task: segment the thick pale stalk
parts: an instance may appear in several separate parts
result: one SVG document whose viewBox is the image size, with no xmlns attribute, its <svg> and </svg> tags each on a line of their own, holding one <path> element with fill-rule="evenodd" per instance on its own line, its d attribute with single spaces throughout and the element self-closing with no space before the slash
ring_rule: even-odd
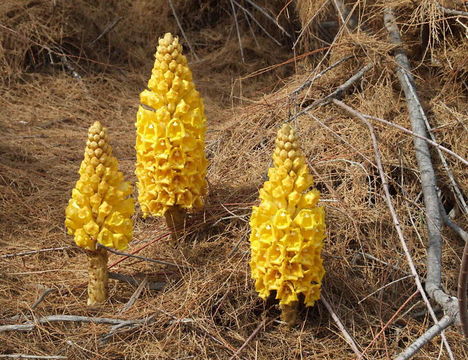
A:
<svg viewBox="0 0 468 360">
<path fill-rule="evenodd" d="M 98 249 L 88 252 L 89 266 L 88 270 L 89 272 L 88 295 L 88 305 L 92 306 L 97 305 L 104 303 L 107 299 L 108 295 L 108 272 L 107 267 L 108 255 L 106 250 L 102 248 L 98 248 Z"/>
<path fill-rule="evenodd" d="M 298 314 L 298 302 L 293 302 L 287 305 L 280 305 L 281 311 L 281 320 L 285 322 L 291 327 L 295 326 L 297 322 Z"/>
<path fill-rule="evenodd" d="M 177 205 L 171 207 L 166 211 L 164 215 L 165 215 L 166 223 L 171 232 L 171 236 L 173 241 L 177 241 L 180 235 L 184 230 L 186 210 Z"/>
</svg>

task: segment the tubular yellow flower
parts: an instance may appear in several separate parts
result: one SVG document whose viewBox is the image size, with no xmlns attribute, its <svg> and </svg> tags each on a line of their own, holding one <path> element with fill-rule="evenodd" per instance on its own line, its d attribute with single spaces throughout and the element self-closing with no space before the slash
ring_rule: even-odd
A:
<svg viewBox="0 0 468 360">
<path fill-rule="evenodd" d="M 325 273 L 322 263 L 321 252 L 326 229 L 324 207 L 317 207 L 320 194 L 316 189 L 308 190 L 313 185 L 313 181 L 293 130 L 289 125 L 285 125 L 279 130 L 273 156 L 274 166 L 268 170 L 269 179 L 260 190 L 260 205 L 253 208 L 250 224 L 251 228 L 251 270 L 257 292 L 265 300 L 273 289 L 282 308 L 284 317 L 295 316 L 284 312 L 286 308 L 296 306 L 299 300 L 298 294 L 303 294 L 305 306 L 312 306 L 320 297 L 320 290 L 322 279 Z"/>
<path fill-rule="evenodd" d="M 182 53 L 182 47 L 177 38 L 168 33 L 159 42 L 151 77 L 148 83 L 148 88 L 140 94 L 140 105 L 137 115 L 136 128 L 137 132 L 136 147 L 137 154 L 136 173 L 138 181 L 139 202 L 144 216 L 163 216 L 169 210 L 198 208 L 202 206 L 207 184 L 205 179 L 207 162 L 204 151 L 205 131 L 205 119 L 203 102 L 192 80 L 192 74 L 187 64 L 187 59 Z M 179 210 L 179 214 L 171 213 L 174 223 L 179 221 L 173 218 L 181 215 Z"/>
<path fill-rule="evenodd" d="M 131 185 L 123 180 L 123 174 L 118 171 L 118 163 L 116 158 L 112 156 L 112 149 L 108 142 L 107 129 L 102 127 L 99 122 L 95 122 L 89 129 L 85 154 L 79 170 L 80 177 L 73 191 L 66 210 L 65 224 L 69 234 L 73 236 L 77 245 L 89 251 L 89 272 L 90 280 L 88 290 L 88 304 L 93 305 L 107 300 L 107 254 L 105 249 L 97 248 L 97 243 L 120 250 L 125 250 L 132 236 L 133 224 L 131 217 L 134 211 L 134 200 L 129 197 L 133 191 Z"/>
</svg>

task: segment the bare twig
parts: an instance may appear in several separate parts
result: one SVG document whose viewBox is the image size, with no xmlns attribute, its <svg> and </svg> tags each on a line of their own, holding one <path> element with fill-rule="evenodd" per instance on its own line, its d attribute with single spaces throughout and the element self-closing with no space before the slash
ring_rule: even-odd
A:
<svg viewBox="0 0 468 360">
<path fill-rule="evenodd" d="M 362 114 L 338 100 L 332 99 L 333 103 L 345 110 L 349 113 L 363 122 L 369 129 L 373 145 L 376 162 L 384 191 L 387 204 L 391 214 L 395 229 L 396 229 L 402 247 L 412 274 L 414 277 L 417 288 L 427 307 L 434 322 L 438 323 L 438 320 L 426 294 L 412 258 L 405 240 L 398 216 L 393 205 L 386 176 L 382 164 L 380 151 L 378 147 L 377 137 L 376 136 L 372 125 Z M 447 350 L 451 353 L 448 343 L 444 340 Z M 445 339 L 445 337 L 442 333 L 443 339 Z"/>
<path fill-rule="evenodd" d="M 465 244 L 461 264 L 458 280 L 458 290 L 457 295 L 459 300 L 459 304 L 460 320 L 465 337 L 468 338 L 468 311 L 467 307 L 468 303 L 467 298 L 467 290 L 468 274 L 468 240 Z"/>
<path fill-rule="evenodd" d="M 290 96 L 292 96 L 296 95 L 300 92 L 307 87 L 310 87 L 313 83 L 314 82 L 320 78 L 329 71 L 333 69 L 342 63 L 352 58 L 354 56 L 349 56 L 345 57 L 337 61 L 325 69 L 321 71 L 310 79 L 309 79 L 302 84 L 298 88 L 291 92 Z"/>
<path fill-rule="evenodd" d="M 456 153 L 443 146 L 436 142 L 426 137 L 397 124 L 388 121 L 374 116 L 367 115 L 366 113 L 362 115 L 367 119 L 374 120 L 385 124 L 400 130 L 405 133 L 410 134 L 415 137 L 419 139 L 423 140 L 429 144 L 451 155 L 457 159 L 464 164 L 468 166 L 468 161 Z"/>
<path fill-rule="evenodd" d="M 266 17 L 274 23 L 284 34 L 290 38 L 292 37 L 277 21 L 260 6 L 258 5 L 253 1 L 249 0 L 244 0 L 250 4 L 259 11 Z"/>
<path fill-rule="evenodd" d="M 411 277 L 413 277 L 413 275 L 407 275 L 403 277 L 402 277 L 384 285 L 379 288 L 371 293 L 367 295 L 362 299 L 358 301 L 358 304 L 362 303 L 364 301 L 373 295 L 382 290 L 396 283 Z"/>
<path fill-rule="evenodd" d="M 37 355 L 17 354 L 6 354 L 4 355 L 0 355 L 0 358 L 20 359 L 69 359 L 65 356 L 45 356 Z"/>
<path fill-rule="evenodd" d="M 110 32 L 113 28 L 117 26 L 119 22 L 124 18 L 120 16 L 115 19 L 110 23 L 109 23 L 98 37 L 90 43 L 91 46 L 99 40 L 105 35 Z"/>
<path fill-rule="evenodd" d="M 286 122 L 290 122 L 296 119 L 300 116 L 308 112 L 317 106 L 322 105 L 328 103 L 333 99 L 338 98 L 351 87 L 354 83 L 362 78 L 364 74 L 372 68 L 374 64 L 367 64 L 345 82 L 338 87 L 331 93 L 323 98 L 317 100 L 307 107 L 288 119 Z"/>
<path fill-rule="evenodd" d="M 264 319 L 250 335 L 244 342 L 234 353 L 229 359 L 230 360 L 232 360 L 236 358 L 248 344 L 257 334 L 265 325 L 266 321 L 266 319 Z M 272 321 L 271 319 L 270 323 Z"/>
<path fill-rule="evenodd" d="M 249 11 L 235 0 L 232 0 L 236 6 L 237 6 L 243 10 L 245 14 L 247 14 L 260 28 L 265 34 L 267 36 L 279 46 L 283 45 L 267 31 L 255 17 L 256 16 L 252 15 L 250 11 Z"/>
<path fill-rule="evenodd" d="M 197 61 L 200 60 L 198 56 L 195 52 L 190 42 L 187 37 L 179 19 L 177 15 L 175 7 L 172 1 L 173 0 L 168 0 L 168 2 L 170 6 L 174 17 L 181 33 L 184 38 L 187 45 Z"/>
<path fill-rule="evenodd" d="M 240 32 L 238 23 L 237 18 L 236 10 L 234 6 L 233 0 L 230 0 L 231 7 L 233 15 L 234 21 L 238 39 L 240 52 L 241 56 L 242 62 L 245 63 L 245 61 L 243 49 Z"/>
<path fill-rule="evenodd" d="M 444 310 L 446 315 L 452 316 L 455 320 L 459 320 L 459 308 L 457 299 L 445 293 L 441 285 L 441 267 L 442 239 L 440 231 L 442 226 L 442 222 L 436 185 L 436 179 L 427 142 L 416 137 L 413 139 L 418 164 L 420 171 L 420 175 L 425 206 L 428 232 L 427 259 L 427 273 L 425 285 L 426 290 L 430 297 L 436 301 Z M 409 61 L 403 49 L 398 27 L 393 12 L 390 8 L 384 8 L 384 19 L 385 25 L 389 33 L 391 42 L 398 46 L 394 54 L 396 63 L 398 64 L 397 73 L 400 83 L 405 94 L 409 115 L 413 130 L 417 134 L 423 136 L 427 134 L 423 115 L 424 113 L 415 90 L 414 80 L 410 72 L 410 66 Z"/>
<path fill-rule="evenodd" d="M 15 253 L 7 254 L 0 256 L 0 258 L 8 258 L 20 256 L 26 256 L 41 253 L 56 251 L 66 250 L 74 248 L 73 246 L 67 246 L 63 247 L 59 247 L 43 249 L 34 250 L 21 252 L 19 253 Z"/>
<path fill-rule="evenodd" d="M 400 272 L 407 274 L 407 272 L 406 272 L 400 268 L 392 264 L 386 262 L 370 254 L 363 252 L 356 252 L 355 255 L 360 255 L 365 258 L 375 261 L 384 265 L 388 267 L 390 267 Z"/>
<path fill-rule="evenodd" d="M 142 256 L 121 252 L 105 246 L 101 244 L 97 243 L 97 246 L 103 248 L 112 253 L 117 255 L 136 258 L 144 261 L 151 262 L 163 265 L 172 266 L 179 268 L 191 268 L 190 266 L 182 265 L 177 264 L 161 260 L 154 259 L 148 258 Z"/>
<path fill-rule="evenodd" d="M 125 325 L 142 324 L 148 322 L 149 316 L 141 319 L 130 320 L 109 318 L 91 317 L 84 316 L 66 315 L 52 315 L 36 319 L 33 323 L 33 321 L 29 321 L 23 324 L 6 325 L 0 326 L 0 332 L 11 331 L 30 331 L 34 329 L 37 325 L 41 324 L 45 324 L 55 322 L 74 322 L 95 323 L 100 324 Z"/>
<path fill-rule="evenodd" d="M 137 288 L 128 301 L 118 313 L 120 314 L 125 312 L 134 304 L 141 294 L 143 290 L 148 282 L 148 279 L 145 277 L 141 282 Z"/>
<path fill-rule="evenodd" d="M 463 241 L 468 242 L 468 232 L 467 232 L 457 224 L 450 219 L 450 218 L 443 207 L 442 203 L 440 202 L 439 201 L 440 212 L 443 219 L 444 223 L 452 229 Z"/>
<path fill-rule="evenodd" d="M 448 15 L 452 15 L 459 16 L 468 17 L 468 12 L 448 8 L 444 7 L 439 4 L 436 6 L 446 14 Z"/>
<path fill-rule="evenodd" d="M 128 283 L 128 284 L 139 287 L 141 284 L 144 280 L 140 280 L 133 276 L 130 276 L 113 272 L 109 272 L 108 274 L 110 279 L 112 279 Z M 144 288 L 145 287 L 150 290 L 160 290 L 165 286 L 165 282 L 150 282 L 146 281 Z"/>
<path fill-rule="evenodd" d="M 430 328 L 421 336 L 396 357 L 395 360 L 405 360 L 409 359 L 417 352 L 428 342 L 443 331 L 445 329 L 454 323 L 454 318 L 445 314 L 438 323 L 435 324 Z"/>
<path fill-rule="evenodd" d="M 374 337 L 373 339 L 367 346 L 363 351 L 361 357 L 358 358 L 358 360 L 362 359 L 362 357 L 367 351 L 375 342 L 378 338 L 388 327 L 400 313 L 402 310 L 411 300 L 418 292 L 418 290 L 416 290 L 412 295 L 408 297 L 405 301 L 397 310 L 382 328 Z"/>
<path fill-rule="evenodd" d="M 333 308 L 327 300 L 324 294 L 322 293 L 321 297 L 321 301 L 325 306 L 329 312 L 338 327 L 343 335 L 344 339 L 352 349 L 357 356 L 361 358 L 362 354 L 353 338 L 351 336 L 333 309 Z"/>
<path fill-rule="evenodd" d="M 39 297 L 31 306 L 31 310 L 32 310 L 36 309 L 38 305 L 44 301 L 47 296 L 48 295 L 53 292 L 57 290 L 52 288 L 51 288 L 47 288 L 49 289 L 44 290 L 42 294 Z"/>
</svg>

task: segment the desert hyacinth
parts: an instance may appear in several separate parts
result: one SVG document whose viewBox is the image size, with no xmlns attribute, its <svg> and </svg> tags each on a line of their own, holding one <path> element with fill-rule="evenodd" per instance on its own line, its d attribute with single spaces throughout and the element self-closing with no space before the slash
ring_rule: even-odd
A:
<svg viewBox="0 0 468 360">
<path fill-rule="evenodd" d="M 98 243 L 115 249 L 122 250 L 126 248 L 132 236 L 133 224 L 131 217 L 134 211 L 134 200 L 130 196 L 132 192 L 132 188 L 130 184 L 124 181 L 122 173 L 118 171 L 118 163 L 116 158 L 112 156 L 112 149 L 108 142 L 107 129 L 101 126 L 100 122 L 95 122 L 89 129 L 87 142 L 84 157 L 79 170 L 80 177 L 73 191 L 67 207 L 65 224 L 70 235 L 74 235 L 74 239 L 77 245 L 87 250 L 89 263 L 88 306 L 103 303 L 107 298 L 107 284 L 108 280 L 107 263 L 107 253 L 105 249 L 97 246 Z"/>
<path fill-rule="evenodd" d="M 279 130 L 276 142 L 276 148 L 273 155 L 274 166 L 268 170 L 269 180 L 264 184 L 259 196 L 261 201 L 258 207 L 253 207 L 250 223 L 251 227 L 251 269 L 252 277 L 255 281 L 255 287 L 261 298 L 266 299 L 274 289 L 282 311 L 282 319 L 291 325 L 295 324 L 299 295 L 302 294 L 305 306 L 312 306 L 320 297 L 321 282 L 325 273 L 322 263 L 321 252 L 326 229 L 324 207 L 317 207 L 320 194 L 317 189 L 309 190 L 313 183 L 313 179 L 309 172 L 305 158 L 301 151 L 293 129 L 289 125 L 285 125 Z"/>
<path fill-rule="evenodd" d="M 136 128 L 137 132 L 136 145 L 137 156 L 136 173 L 138 180 L 138 199 L 144 216 L 164 216 L 175 237 L 175 230 L 183 225 L 185 210 L 202 207 L 203 197 L 206 193 L 206 174 L 207 162 L 204 151 L 205 131 L 205 118 L 203 101 L 192 80 L 192 74 L 187 64 L 187 59 L 182 53 L 182 47 L 177 38 L 168 33 L 159 40 L 154 65 L 147 89 L 140 94 L 140 105 L 137 115 Z"/>
</svg>

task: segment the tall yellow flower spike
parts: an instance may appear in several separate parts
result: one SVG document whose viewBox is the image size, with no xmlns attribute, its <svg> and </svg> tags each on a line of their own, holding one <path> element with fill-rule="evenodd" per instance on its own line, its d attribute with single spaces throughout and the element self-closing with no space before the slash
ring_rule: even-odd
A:
<svg viewBox="0 0 468 360">
<path fill-rule="evenodd" d="M 207 162 L 204 151 L 205 133 L 205 118 L 203 101 L 192 80 L 192 74 L 187 64 L 187 59 L 182 53 L 182 47 L 177 38 L 168 33 L 159 40 L 151 77 L 148 83 L 148 89 L 139 94 L 141 104 L 138 110 L 136 125 L 137 132 L 136 147 L 137 154 L 136 173 L 138 180 L 139 202 L 144 216 L 166 216 L 169 225 L 180 225 L 185 209 L 200 208 L 203 204 L 203 197 L 206 193 L 207 184 L 206 179 Z"/>
<path fill-rule="evenodd" d="M 107 129 L 101 126 L 100 122 L 95 122 L 89 129 L 87 142 L 84 157 L 79 170 L 80 178 L 77 182 L 67 207 L 65 224 L 69 235 L 73 235 L 77 245 L 88 250 L 89 266 L 88 305 L 95 305 L 104 302 L 107 298 L 107 284 L 108 280 L 107 265 L 107 253 L 105 249 L 97 247 L 97 243 L 119 250 L 125 250 L 132 237 L 133 225 L 132 217 L 134 210 L 134 199 L 129 197 L 133 191 L 131 185 L 123 180 L 123 174 L 118 171 L 118 163 L 116 158 L 112 156 L 112 149 L 108 142 Z"/>
<path fill-rule="evenodd" d="M 260 205 L 253 208 L 250 224 L 251 259 L 250 266 L 256 289 L 262 299 L 266 299 L 272 290 L 276 290 L 276 299 L 279 299 L 283 320 L 292 326 L 295 322 L 297 315 L 298 295 L 303 294 L 305 306 L 312 306 L 320 297 L 320 288 L 325 271 L 322 264 L 321 252 L 326 229 L 324 207 L 317 207 L 320 194 L 317 189 L 309 190 L 313 183 L 313 179 L 308 170 L 305 158 L 300 149 L 293 129 L 287 123 L 279 130 L 276 142 L 276 148 L 273 155 L 274 165 L 268 172 L 269 179 L 260 191 Z"/>
</svg>

